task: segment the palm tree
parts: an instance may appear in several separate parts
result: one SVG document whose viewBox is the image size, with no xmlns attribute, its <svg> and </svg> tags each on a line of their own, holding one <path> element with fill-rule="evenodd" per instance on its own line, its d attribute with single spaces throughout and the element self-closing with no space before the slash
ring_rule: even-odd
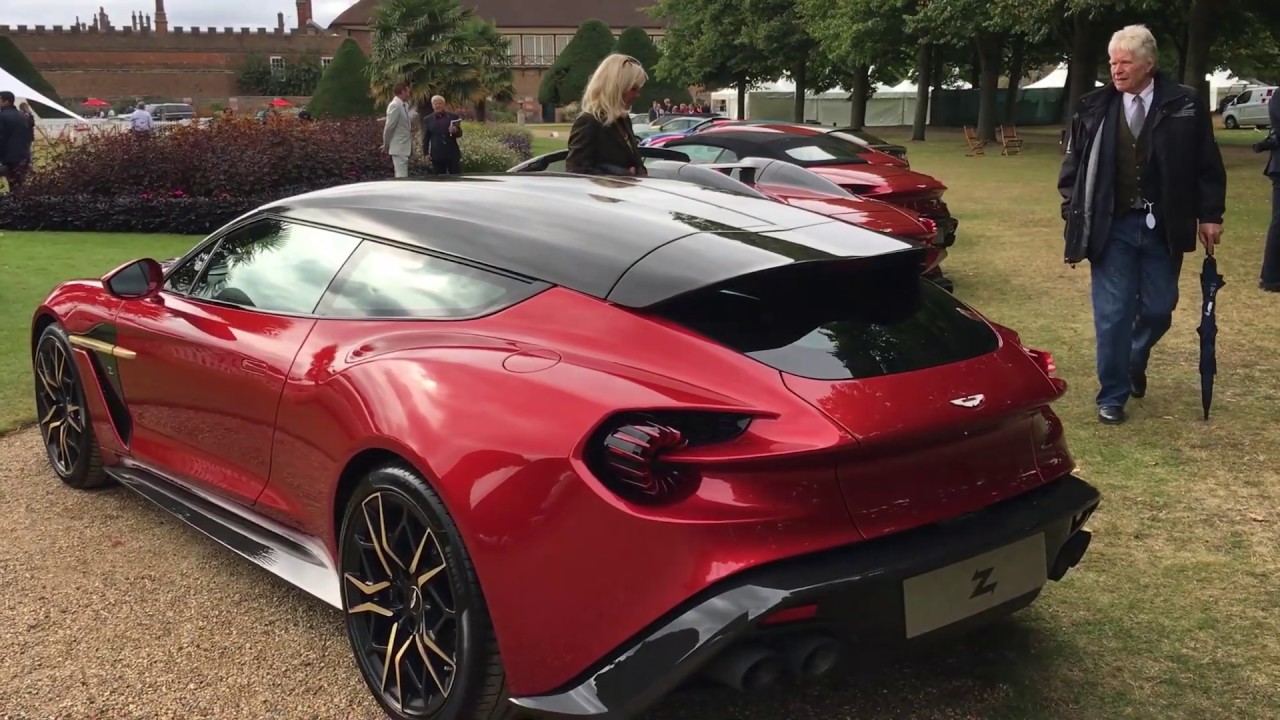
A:
<svg viewBox="0 0 1280 720">
<path fill-rule="evenodd" d="M 510 41 L 499 32 L 493 23 L 474 16 L 466 23 L 466 31 L 472 38 L 473 46 L 480 55 L 481 65 L 481 73 L 473 93 L 468 99 L 476 104 L 476 120 L 483 123 L 486 119 L 486 101 L 491 98 L 501 102 L 510 102 L 515 96 L 514 82 L 510 52 Z"/>
<path fill-rule="evenodd" d="M 471 29 L 475 18 L 473 10 L 462 8 L 457 0 L 385 0 L 375 8 L 371 18 L 372 46 L 367 71 L 376 100 L 380 103 L 388 102 L 398 82 L 408 82 L 411 87 L 411 100 L 421 113 L 427 113 L 431 96 L 438 94 L 451 99 L 470 99 L 476 96 L 488 70 L 488 49 L 481 44 Z"/>
</svg>

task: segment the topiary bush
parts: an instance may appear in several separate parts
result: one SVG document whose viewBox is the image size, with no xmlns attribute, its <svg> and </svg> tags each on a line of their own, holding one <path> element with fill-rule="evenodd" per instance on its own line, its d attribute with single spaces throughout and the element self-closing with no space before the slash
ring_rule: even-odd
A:
<svg viewBox="0 0 1280 720">
<path fill-rule="evenodd" d="M 693 102 L 688 87 L 658 79 L 656 69 L 662 54 L 645 30 L 637 26 L 632 26 L 623 31 L 618 38 L 615 52 L 629 55 L 637 59 L 645 69 L 649 77 L 632 107 L 633 112 L 647 112 L 655 101 L 661 101 L 668 98 L 675 104 Z"/>
<path fill-rule="evenodd" d="M 312 98 L 307 108 L 315 118 L 337 118 L 366 117 L 378 114 L 378 108 L 370 92 L 370 84 L 366 75 L 367 57 L 354 39 L 348 38 L 343 41 L 319 80 Z"/>
<path fill-rule="evenodd" d="M 6 36 L 0 35 L 0 66 L 16 78 L 53 101 L 65 107 L 66 103 L 59 97 L 54 88 L 40 73 L 23 52 Z M 42 103 L 32 101 L 33 109 L 38 114 L 45 117 L 62 117 L 61 113 L 53 110 Z M 16 90 L 16 88 L 0 88 L 0 90 Z"/>
<path fill-rule="evenodd" d="M 592 19 L 583 23 L 569 42 L 553 63 L 539 89 L 539 102 L 563 105 L 581 100 L 589 78 L 599 64 L 614 50 L 615 38 L 607 25 L 600 20 Z"/>
</svg>

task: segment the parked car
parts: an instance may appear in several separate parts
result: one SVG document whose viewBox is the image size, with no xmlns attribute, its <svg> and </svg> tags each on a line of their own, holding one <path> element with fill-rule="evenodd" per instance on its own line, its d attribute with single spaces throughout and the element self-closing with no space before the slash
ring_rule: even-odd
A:
<svg viewBox="0 0 1280 720">
<path fill-rule="evenodd" d="M 119 482 L 252 562 L 340 609 L 356 669 L 388 717 L 448 720 L 506 717 L 521 709 L 548 718 L 633 718 L 695 676 L 741 689 L 824 675 L 844 653 L 883 643 L 915 643 L 984 624 L 1025 607 L 1084 557 L 1100 493 L 1077 475 L 1054 404 L 1066 391 L 1049 355 L 918 276 L 923 247 L 778 202 L 671 180 L 513 173 L 350 184 L 281 199 L 247 213 L 200 242 L 165 270 L 152 258 L 127 263 L 100 278 L 62 282 L 34 309 L 30 341 L 41 439 L 55 474 L 74 489 Z"/>
<path fill-rule="evenodd" d="M 1252 126 L 1258 128 L 1269 128 L 1270 120 L 1268 113 L 1268 105 L 1277 88 L 1272 87 L 1253 87 L 1245 90 L 1225 107 L 1222 114 L 1224 126 L 1228 129 L 1237 129 L 1243 126 Z"/>
<path fill-rule="evenodd" d="M 725 125 L 740 124 L 740 120 L 724 117 L 712 117 L 703 119 L 697 123 L 683 129 L 675 130 L 670 130 L 663 128 L 658 132 L 648 135 L 639 144 L 646 147 L 660 147 L 677 138 L 696 134 L 704 130 Z"/>
<path fill-rule="evenodd" d="M 910 165 L 907 159 L 907 149 L 903 146 L 890 143 L 861 129 L 825 126 L 812 123 L 799 123 L 769 120 L 749 120 L 742 124 L 765 128 L 781 132 L 804 135 L 813 135 L 824 134 L 850 143 L 858 148 L 857 152 L 866 160 L 873 164 L 886 164 L 909 169 Z"/>
<path fill-rule="evenodd" d="M 937 270 L 948 251 L 938 243 L 936 222 L 911 211 L 876 199 L 858 197 L 821 176 L 789 163 L 761 158 L 747 158 L 731 163 L 704 165 L 690 163 L 688 156 L 673 150 L 643 147 L 641 151 L 649 176 L 685 181 L 746 195 L 764 197 L 815 212 L 878 232 L 921 243 L 929 247 L 922 271 L 945 289 L 952 290 L 951 283 Z M 565 172 L 566 149 L 535 157 L 512 168 L 509 172 Z"/>
<path fill-rule="evenodd" d="M 663 147 L 687 154 L 693 161 L 702 163 L 733 162 L 746 157 L 763 157 L 793 163 L 829 179 L 853 194 L 885 201 L 912 210 L 938 223 L 944 248 L 955 244 L 958 222 L 951 214 L 943 198 L 947 186 L 930 176 L 891 165 L 869 163 L 852 143 L 822 133 L 798 134 L 764 126 L 746 124 L 711 128 L 694 135 L 667 142 Z"/>
</svg>

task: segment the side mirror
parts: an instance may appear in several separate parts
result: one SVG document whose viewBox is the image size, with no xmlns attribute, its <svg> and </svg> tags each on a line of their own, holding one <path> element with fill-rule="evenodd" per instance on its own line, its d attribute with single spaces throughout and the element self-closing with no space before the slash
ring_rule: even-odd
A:
<svg viewBox="0 0 1280 720">
<path fill-rule="evenodd" d="M 104 286 L 113 296 L 123 299 L 143 299 L 153 297 L 159 293 L 164 283 L 164 272 L 160 263 L 150 257 L 127 263 L 106 274 L 102 279 Z"/>
</svg>

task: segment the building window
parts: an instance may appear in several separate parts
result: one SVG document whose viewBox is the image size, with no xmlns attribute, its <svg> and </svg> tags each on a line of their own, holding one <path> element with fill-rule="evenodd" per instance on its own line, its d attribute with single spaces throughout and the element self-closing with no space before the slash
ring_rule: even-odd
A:
<svg viewBox="0 0 1280 720">
<path fill-rule="evenodd" d="M 556 44 L 555 51 L 557 57 L 562 53 L 572 39 L 574 35 L 557 35 L 555 40 Z"/>
<path fill-rule="evenodd" d="M 522 51 L 521 48 L 521 35 L 503 35 L 503 38 L 507 40 L 509 44 L 507 49 L 509 57 L 513 63 L 519 64 Z"/>
<path fill-rule="evenodd" d="M 526 64 L 537 66 L 550 66 L 555 59 L 555 35 L 524 35 L 522 39 L 524 60 Z"/>
<path fill-rule="evenodd" d="M 285 71 L 285 59 L 281 56 L 271 56 L 269 59 L 270 68 L 273 76 L 279 75 L 283 75 Z"/>
<path fill-rule="evenodd" d="M 320 57 L 320 64 L 323 69 L 327 68 L 332 62 L 333 58 L 328 56 Z"/>
</svg>

